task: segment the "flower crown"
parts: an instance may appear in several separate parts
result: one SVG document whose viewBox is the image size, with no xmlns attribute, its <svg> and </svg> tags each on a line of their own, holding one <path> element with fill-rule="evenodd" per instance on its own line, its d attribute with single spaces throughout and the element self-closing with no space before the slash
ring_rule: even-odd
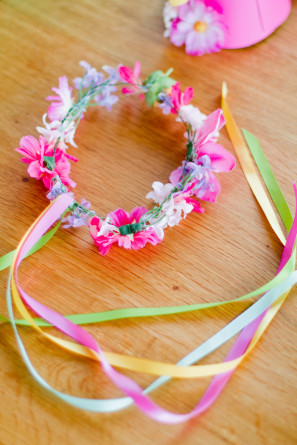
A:
<svg viewBox="0 0 297 445">
<path fill-rule="evenodd" d="M 151 107 L 157 105 L 164 114 L 173 114 L 178 122 L 184 125 L 187 151 L 185 159 L 179 167 L 170 174 L 169 183 L 165 184 L 157 181 L 152 184 L 153 190 L 146 195 L 146 199 L 152 199 L 154 203 L 150 211 L 144 207 L 135 207 L 130 214 L 119 208 L 104 217 L 99 217 L 90 207 L 90 203 L 84 198 L 80 203 L 76 202 L 69 208 L 70 214 L 63 219 L 65 228 L 88 225 L 91 235 L 101 254 L 106 255 L 114 242 L 124 248 L 137 250 L 149 243 L 155 246 L 164 238 L 164 228 L 175 226 L 191 212 L 203 213 L 204 209 L 198 200 L 215 202 L 220 189 L 220 184 L 214 173 L 231 171 L 236 163 L 233 156 L 217 143 L 218 133 L 225 122 L 221 108 L 214 111 L 208 117 L 190 103 L 194 94 L 193 88 L 187 87 L 182 93 L 179 82 L 170 77 L 172 69 L 165 73 L 158 71 L 151 73 L 144 81 L 140 81 L 141 65 L 136 61 L 134 68 L 120 65 L 115 69 L 108 66 L 101 67 L 105 74 L 94 69 L 85 61 L 79 63 L 85 70 L 83 77 L 74 79 L 74 86 L 78 93 L 77 101 L 73 98 L 72 91 L 65 76 L 59 78 L 59 87 L 51 89 L 57 94 L 46 97 L 51 103 L 47 113 L 43 117 L 44 127 L 36 127 L 41 135 L 38 140 L 32 136 L 26 136 L 20 139 L 20 147 L 16 149 L 23 156 L 21 160 L 29 165 L 28 172 L 31 177 L 42 180 L 48 191 L 47 198 L 51 200 L 68 191 L 76 185 L 70 177 L 70 161 L 77 162 L 77 158 L 67 153 L 68 144 L 76 147 L 74 139 L 76 129 L 89 104 L 105 107 L 109 112 L 119 98 L 114 94 L 121 85 L 123 95 L 138 94 Z"/>
</svg>

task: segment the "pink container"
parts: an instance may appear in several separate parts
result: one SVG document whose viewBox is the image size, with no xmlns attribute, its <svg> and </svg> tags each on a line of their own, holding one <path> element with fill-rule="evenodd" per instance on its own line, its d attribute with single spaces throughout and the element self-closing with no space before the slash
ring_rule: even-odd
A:
<svg viewBox="0 0 297 445">
<path fill-rule="evenodd" d="M 287 19 L 291 8 L 291 0 L 217 0 L 213 1 L 211 0 L 207 3 L 217 3 L 224 17 L 224 21 L 228 28 L 224 48 L 231 49 L 247 47 L 252 45 L 264 39 L 268 36 Z"/>
</svg>

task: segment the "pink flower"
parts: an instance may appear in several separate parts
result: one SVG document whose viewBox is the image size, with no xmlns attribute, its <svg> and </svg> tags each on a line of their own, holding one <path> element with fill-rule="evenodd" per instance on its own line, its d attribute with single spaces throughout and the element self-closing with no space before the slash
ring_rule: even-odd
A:
<svg viewBox="0 0 297 445">
<path fill-rule="evenodd" d="M 205 53 L 211 53 L 219 51 L 222 47 L 224 43 L 226 29 L 222 19 L 222 15 L 211 6 L 207 6 L 203 0 L 191 0 L 178 8 L 178 17 L 173 20 L 171 28 L 170 37 L 171 42 L 175 45 L 178 46 L 185 44 L 187 53 L 191 55 L 201 55 Z"/>
<path fill-rule="evenodd" d="M 180 193 L 174 197 L 174 202 L 177 203 L 183 200 L 188 204 L 192 205 L 193 208 L 192 211 L 198 213 L 204 213 L 205 210 L 197 200 L 192 198 L 191 195 L 193 194 L 192 190 L 195 186 L 195 182 L 191 182 L 193 183 L 188 187 L 186 191 Z"/>
<path fill-rule="evenodd" d="M 182 174 L 188 174 L 192 171 L 193 179 L 191 186 L 192 194 L 201 199 L 206 201 L 215 202 L 221 189 L 220 184 L 213 172 L 227 172 L 232 170 L 235 165 L 235 158 L 221 146 L 215 142 L 217 133 L 225 123 L 225 120 L 221 109 L 218 109 L 209 115 L 203 124 L 194 142 L 194 147 L 195 151 L 194 162 L 183 163 L 183 166 L 179 167 L 171 173 L 170 178 L 171 183 L 175 186 L 181 179 Z"/>
<path fill-rule="evenodd" d="M 144 215 L 148 210 L 144 207 L 136 207 L 130 214 L 121 209 L 111 212 L 104 222 L 96 216 L 89 221 L 90 233 L 101 254 L 106 255 L 109 251 L 113 243 L 117 243 L 122 248 L 138 250 L 143 247 L 148 243 L 155 245 L 162 241 L 156 234 L 152 227 L 147 228 L 134 233 L 123 235 L 120 232 L 120 227 L 132 224 L 138 223 L 142 215 Z"/>
<path fill-rule="evenodd" d="M 125 87 L 122 89 L 122 93 L 128 95 L 133 94 L 139 92 L 139 90 L 141 90 L 142 83 L 140 79 L 141 67 L 141 65 L 139 61 L 137 61 L 136 60 L 133 71 L 130 67 L 126 66 L 120 66 L 118 70 L 121 78 L 124 82 L 130 83 L 129 87 Z"/>
<path fill-rule="evenodd" d="M 50 106 L 48 110 L 48 114 L 50 121 L 62 121 L 65 117 L 73 104 L 72 93 L 72 87 L 69 87 L 67 78 L 68 77 L 64 76 L 59 78 L 59 88 L 52 87 L 52 89 L 57 95 L 47 97 L 46 100 L 55 101 Z"/>
<path fill-rule="evenodd" d="M 69 178 L 70 170 L 70 164 L 68 159 L 70 159 L 77 163 L 77 159 L 67 154 L 58 147 L 54 155 L 55 140 L 49 143 L 41 136 L 38 140 L 32 136 L 25 136 L 20 141 L 20 147 L 15 150 L 25 156 L 20 160 L 30 165 L 27 170 L 30 176 L 38 180 L 42 179 L 45 185 L 48 189 L 52 189 L 52 178 L 58 175 L 62 183 L 67 187 L 75 187 L 75 183 Z M 52 158 L 53 164 L 53 169 L 47 167 L 47 159 L 44 158 Z"/>
<path fill-rule="evenodd" d="M 204 122 L 194 143 L 194 147 L 196 152 L 197 161 L 196 162 L 199 166 L 199 159 L 206 155 L 209 157 L 211 165 L 211 170 L 217 172 L 227 172 L 232 170 L 235 165 L 235 160 L 233 156 L 220 145 L 216 143 L 216 135 L 220 129 L 224 126 L 225 120 L 221 109 L 218 109 L 210 114 Z"/>
<path fill-rule="evenodd" d="M 175 114 L 179 111 L 180 107 L 188 104 L 192 99 L 194 95 L 194 91 L 192 87 L 186 87 L 183 93 L 181 91 L 180 86 L 180 82 L 177 82 L 177 83 L 173 85 L 171 91 L 170 96 L 172 105 L 171 112 L 171 113 Z"/>
</svg>

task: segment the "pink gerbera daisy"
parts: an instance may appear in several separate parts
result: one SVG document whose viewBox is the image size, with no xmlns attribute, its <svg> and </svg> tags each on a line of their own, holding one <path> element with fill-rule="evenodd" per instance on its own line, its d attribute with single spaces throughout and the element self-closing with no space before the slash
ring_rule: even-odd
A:
<svg viewBox="0 0 297 445">
<path fill-rule="evenodd" d="M 210 53 L 219 51 L 222 47 L 224 42 L 226 29 L 221 16 L 213 7 L 206 6 L 203 0 L 190 0 L 189 2 L 183 5 L 178 8 L 178 17 L 172 21 L 172 25 L 170 35 L 170 39 L 173 44 L 177 46 L 181 46 L 185 43 L 186 52 L 191 55 L 201 55 L 205 53 Z"/>
<path fill-rule="evenodd" d="M 49 143 L 41 136 L 38 141 L 34 136 L 27 136 L 20 139 L 20 147 L 16 149 L 23 156 L 20 161 L 29 164 L 28 171 L 29 175 L 37 180 L 42 179 L 45 185 L 48 189 L 52 189 L 52 178 L 58 175 L 62 183 L 67 187 L 75 187 L 75 183 L 69 178 L 70 170 L 70 164 L 68 159 L 78 162 L 76 158 L 67 154 L 59 148 L 57 148 L 54 155 L 55 140 Z M 52 158 L 53 162 L 53 169 L 48 168 L 46 160 Z"/>
<path fill-rule="evenodd" d="M 131 214 L 121 209 L 111 212 L 104 221 L 96 216 L 89 221 L 90 233 L 101 254 L 106 255 L 109 251 L 113 243 L 117 243 L 122 248 L 138 250 L 143 247 L 148 243 L 155 245 L 162 241 L 157 235 L 155 231 L 152 227 L 146 228 L 135 233 L 123 234 L 122 228 L 131 225 L 139 223 L 140 219 L 148 210 L 144 207 L 137 207 L 132 210 Z"/>
</svg>

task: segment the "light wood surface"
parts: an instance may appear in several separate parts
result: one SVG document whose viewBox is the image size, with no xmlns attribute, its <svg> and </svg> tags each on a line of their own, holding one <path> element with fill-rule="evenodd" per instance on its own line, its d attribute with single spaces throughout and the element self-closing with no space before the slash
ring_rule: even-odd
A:
<svg viewBox="0 0 297 445">
<path fill-rule="evenodd" d="M 33 134 L 47 108 L 46 97 L 61 75 L 67 75 L 71 79 L 83 73 L 77 63 L 84 59 L 99 68 L 103 65 L 131 64 L 140 59 L 145 76 L 155 69 L 175 68 L 174 75 L 185 86 L 195 87 L 194 103 L 207 114 L 219 106 L 221 81 L 226 80 L 229 87 L 229 102 L 238 124 L 257 134 L 293 212 L 294 200 L 292 184 L 297 172 L 296 140 L 297 78 L 296 41 L 297 2 L 293 1 L 292 12 L 287 22 L 269 38 L 254 47 L 193 58 L 163 39 L 162 1 L 80 0 L 75 1 L 1 0 L 0 5 L 1 78 L 0 141 L 1 158 L 0 219 L 0 256 L 15 248 L 22 235 L 47 204 L 43 185 L 27 176 L 26 168 L 13 148 L 18 147 L 20 136 Z M 98 255 L 86 228 L 60 231 L 46 247 L 24 262 L 21 269 L 21 282 L 29 294 L 64 314 L 97 311 L 126 307 L 159 306 L 211 301 L 235 298 L 262 285 L 274 276 L 281 254 L 281 247 L 257 205 L 238 164 L 233 173 L 220 175 L 222 190 L 216 205 L 206 204 L 205 215 L 193 214 L 177 227 L 167 230 L 164 242 L 157 247 L 150 246 L 137 253 L 114 248 L 105 259 Z M 210 444 L 288 445 L 297 443 L 296 373 L 297 308 L 295 288 L 255 350 L 239 368 L 214 406 L 200 418 L 185 425 L 172 426 L 160 425 L 148 419 L 133 406 L 116 414 L 102 415 L 80 411 L 63 403 L 38 386 L 30 376 L 19 354 L 11 327 L 0 325 L 0 443 L 4 445 L 143 444 Z M 79 157 L 79 163 L 72 167 L 72 177 L 77 183 L 76 197 L 89 199 L 99 215 L 120 207 L 130 211 L 135 205 L 148 205 L 145 196 L 154 180 L 167 181 L 169 173 L 180 163 L 184 155 L 183 132 L 173 119 L 147 107 L 135 98 L 122 98 L 111 114 L 92 108 L 78 130 L 78 148 L 70 151 Z M 249 306 L 248 302 L 211 311 L 154 319 L 122 321 L 87 327 L 105 349 L 174 363 Z M 52 346 L 28 328 L 21 328 L 21 334 L 34 364 L 43 377 L 56 388 L 77 396 L 105 398 L 122 395 L 104 376 L 98 365 L 70 355 Z M 180 412 L 188 412 L 194 407 L 210 379 L 182 381 L 175 380 L 155 392 L 153 398 L 165 407 Z M 8 273 L 4 270 L 1 274 L 0 312 L 6 315 L 5 294 Z M 202 363 L 222 361 L 230 347 L 230 342 Z M 155 379 L 150 375 L 133 375 L 144 387 Z M 223 130 L 219 141 L 232 152 L 227 133 Z"/>
</svg>

